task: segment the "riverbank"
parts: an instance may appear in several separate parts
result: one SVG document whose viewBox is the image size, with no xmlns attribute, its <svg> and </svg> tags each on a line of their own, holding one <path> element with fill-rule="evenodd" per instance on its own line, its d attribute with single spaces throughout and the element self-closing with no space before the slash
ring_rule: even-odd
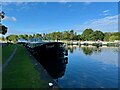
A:
<svg viewBox="0 0 120 90">
<path fill-rule="evenodd" d="M 62 42 L 68 45 L 82 45 L 89 46 L 87 45 L 100 46 L 115 46 L 119 47 L 120 45 L 120 41 L 108 42 L 110 41 L 70 41 L 62 40 L 57 42 Z"/>
<path fill-rule="evenodd" d="M 105 44 L 110 43 L 120 43 L 120 41 L 113 41 L 115 42 L 107 41 L 73 41 L 75 40 L 71 41 L 61 40 L 59 42 L 69 43 L 78 44 L 82 44 L 86 43 L 90 44 L 97 43 L 101 43 L 105 45 Z"/>
<path fill-rule="evenodd" d="M 26 53 L 28 54 L 31 59 L 31 63 L 33 64 L 35 69 L 40 73 L 41 73 L 40 76 L 41 80 L 44 80 L 47 86 L 46 88 L 49 88 L 49 83 L 53 83 L 53 88 L 55 88 L 57 90 L 59 87 L 57 84 L 49 74 L 46 70 L 47 69 L 44 69 L 42 65 L 41 66 L 40 62 L 37 61 L 29 51 L 29 50 L 26 49 Z"/>
<path fill-rule="evenodd" d="M 40 63 L 37 62 L 23 46 L 19 45 L 15 45 L 17 48 L 17 50 L 14 56 L 7 66 L 4 69 L 2 74 L 3 78 L 2 83 L 3 83 L 2 85 L 3 89 L 6 88 L 49 88 L 48 83 L 48 82 L 52 82 L 52 78 L 50 78 L 50 77 L 44 69 L 40 64 Z M 5 55 L 2 56 L 5 57 Z"/>
<path fill-rule="evenodd" d="M 14 50 L 15 49 L 15 45 L 11 44 L 12 45 L 2 46 L 2 56 L 3 54 L 2 59 L 2 64 L 4 64 L 4 63 L 9 57 Z M 5 55 L 5 56 L 4 57 L 4 55 Z"/>
</svg>

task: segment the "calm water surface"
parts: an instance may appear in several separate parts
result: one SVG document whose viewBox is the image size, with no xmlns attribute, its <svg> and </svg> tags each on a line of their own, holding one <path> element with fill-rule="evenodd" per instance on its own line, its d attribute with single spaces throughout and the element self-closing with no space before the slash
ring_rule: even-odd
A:
<svg viewBox="0 0 120 90">
<path fill-rule="evenodd" d="M 85 47 L 73 46 L 69 46 L 67 47 L 68 51 L 68 64 L 66 66 L 65 72 L 63 76 L 60 78 L 58 78 L 58 83 L 60 87 L 65 88 L 117 88 L 118 86 L 118 52 L 120 52 L 120 48 L 114 47 L 103 47 L 99 48 L 93 47 Z"/>
</svg>

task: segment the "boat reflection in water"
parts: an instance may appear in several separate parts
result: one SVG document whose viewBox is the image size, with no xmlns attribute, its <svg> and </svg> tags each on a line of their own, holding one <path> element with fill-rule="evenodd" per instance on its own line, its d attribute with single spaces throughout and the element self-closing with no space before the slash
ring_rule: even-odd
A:
<svg viewBox="0 0 120 90">
<path fill-rule="evenodd" d="M 34 52 L 34 55 L 36 58 L 42 65 L 47 71 L 51 76 L 53 79 L 57 79 L 61 77 L 65 74 L 66 65 L 68 62 L 68 58 L 67 56 L 68 54 L 64 47 L 63 43 L 57 42 L 50 42 L 52 43 L 48 42 L 50 43 L 46 43 L 40 46 L 37 46 L 33 48 Z"/>
</svg>

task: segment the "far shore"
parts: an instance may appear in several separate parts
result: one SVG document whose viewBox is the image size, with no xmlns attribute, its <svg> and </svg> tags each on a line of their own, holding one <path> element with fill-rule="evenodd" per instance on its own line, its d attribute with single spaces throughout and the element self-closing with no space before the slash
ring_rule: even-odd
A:
<svg viewBox="0 0 120 90">
<path fill-rule="evenodd" d="M 64 40 L 43 40 L 41 41 L 36 41 L 36 43 L 43 42 L 62 42 L 66 44 L 76 44 L 74 45 L 78 44 L 82 44 L 80 45 L 84 44 L 88 44 L 91 45 L 95 43 L 100 43 L 104 45 L 112 43 L 110 44 L 117 44 L 115 43 L 120 44 L 120 40 L 110 41 L 98 41 L 100 40 L 96 41 L 82 41 L 70 40 L 72 41 Z M 4 41 L 0 40 L 0 43 L 5 43 L 10 42 L 10 41 L 5 41 L 7 40 Z M 29 41 L 26 41 L 26 43 L 29 43 Z M 15 43 L 13 42 L 11 41 L 12 42 L 10 43 Z M 22 42 L 22 41 L 21 40 L 21 42 Z M 17 43 L 17 42 L 16 41 L 16 43 Z"/>
</svg>

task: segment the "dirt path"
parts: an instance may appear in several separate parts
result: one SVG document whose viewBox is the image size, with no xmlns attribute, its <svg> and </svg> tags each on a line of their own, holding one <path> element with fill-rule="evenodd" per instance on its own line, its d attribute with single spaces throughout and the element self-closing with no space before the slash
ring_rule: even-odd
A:
<svg viewBox="0 0 120 90">
<path fill-rule="evenodd" d="M 11 60 L 16 52 L 17 48 L 15 48 L 13 52 L 6 61 L 2 66 L 2 69 L 4 69 L 8 64 Z"/>
</svg>

